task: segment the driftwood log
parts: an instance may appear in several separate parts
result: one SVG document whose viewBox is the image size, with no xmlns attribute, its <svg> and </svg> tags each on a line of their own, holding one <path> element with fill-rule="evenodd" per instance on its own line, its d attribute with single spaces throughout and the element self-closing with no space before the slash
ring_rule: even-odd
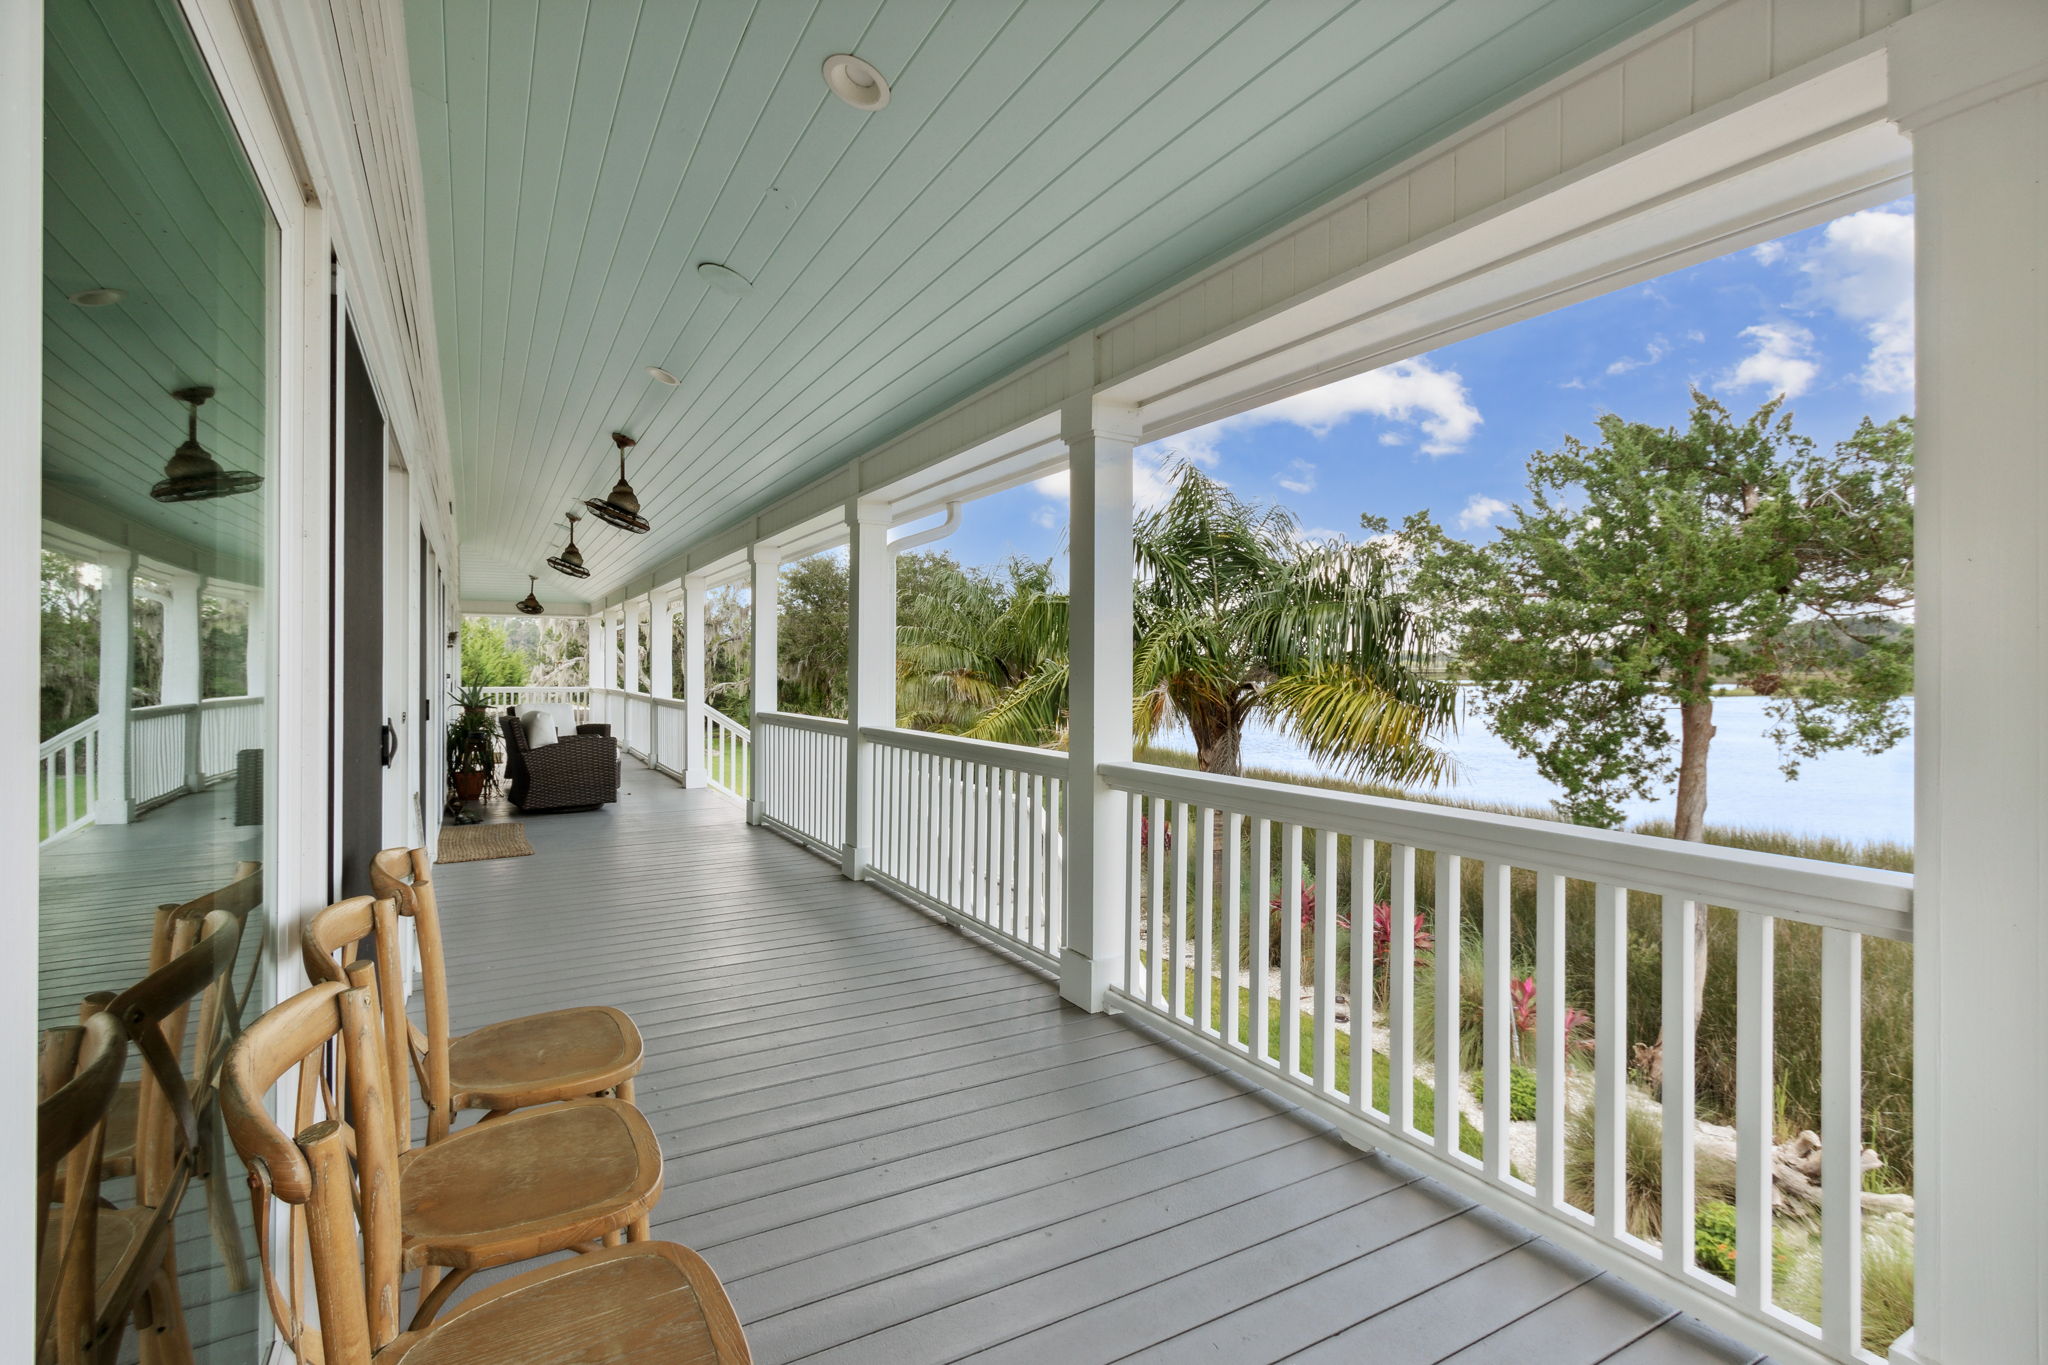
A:
<svg viewBox="0 0 2048 1365">
<path fill-rule="evenodd" d="M 1775 1145 L 1772 1155 L 1773 1207 L 1799 1213 L 1817 1211 L 1822 1201 L 1822 1138 L 1811 1130 L 1803 1130 L 1788 1141 Z M 1702 1123 L 1697 1128 L 1694 1147 L 1701 1156 L 1724 1163 L 1732 1170 L 1738 1157 L 1734 1128 Z M 1864 1192 L 1861 1199 L 1866 1212 L 1913 1213 L 1914 1201 L 1911 1195 Z M 1875 1149 L 1864 1148 L 1858 1162 L 1859 1173 L 1867 1173 L 1883 1164 Z"/>
</svg>

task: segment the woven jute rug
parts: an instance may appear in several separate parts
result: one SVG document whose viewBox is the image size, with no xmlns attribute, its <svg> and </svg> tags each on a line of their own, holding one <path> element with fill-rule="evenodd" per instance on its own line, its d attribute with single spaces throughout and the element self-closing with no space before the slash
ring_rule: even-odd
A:
<svg viewBox="0 0 2048 1365">
<path fill-rule="evenodd" d="M 436 862 L 443 864 L 532 856 L 534 850 L 526 838 L 523 823 L 483 823 L 471 825 L 443 827 Z"/>
</svg>

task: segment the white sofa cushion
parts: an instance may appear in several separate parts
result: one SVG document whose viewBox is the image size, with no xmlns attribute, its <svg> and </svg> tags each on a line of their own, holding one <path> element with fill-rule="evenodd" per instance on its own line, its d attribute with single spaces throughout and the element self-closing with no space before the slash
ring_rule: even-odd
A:
<svg viewBox="0 0 2048 1365">
<path fill-rule="evenodd" d="M 554 744 L 559 739 L 556 723 L 552 714 L 539 710 L 529 710 L 521 714 L 520 721 L 528 748 L 533 749 Z"/>
</svg>

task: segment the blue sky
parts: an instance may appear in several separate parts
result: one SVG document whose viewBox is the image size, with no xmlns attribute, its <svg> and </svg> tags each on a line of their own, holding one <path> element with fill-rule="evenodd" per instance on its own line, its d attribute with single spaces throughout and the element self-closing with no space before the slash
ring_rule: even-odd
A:
<svg viewBox="0 0 2048 1365">
<path fill-rule="evenodd" d="M 1912 410 L 1912 200 L 1904 199 L 1458 343 L 1145 448 L 1137 472 L 1140 505 L 1159 495 L 1159 471 L 1174 452 L 1194 458 L 1246 497 L 1290 507 L 1311 533 L 1360 536 L 1359 514 L 1370 511 L 1395 523 L 1424 507 L 1452 533 L 1481 537 L 1524 494 L 1526 459 L 1569 433 L 1591 438 L 1595 416 L 1606 411 L 1665 426 L 1682 420 L 1694 384 L 1743 414 L 1785 391 L 1798 430 L 1826 446 L 1848 435 L 1865 414 L 1882 421 Z M 1063 560 L 1067 513 L 1063 475 L 969 504 L 960 531 L 939 546 L 964 564 L 994 565 L 1013 554 Z"/>
</svg>

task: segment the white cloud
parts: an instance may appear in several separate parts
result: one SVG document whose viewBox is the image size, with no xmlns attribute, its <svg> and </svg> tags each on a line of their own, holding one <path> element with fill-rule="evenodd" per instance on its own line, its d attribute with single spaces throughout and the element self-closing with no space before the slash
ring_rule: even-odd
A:
<svg viewBox="0 0 2048 1365">
<path fill-rule="evenodd" d="M 1768 266 L 1776 263 L 1786 255 L 1786 249 L 1782 241 L 1766 241 L 1751 249 L 1751 256 L 1760 264 Z"/>
<path fill-rule="evenodd" d="M 1379 443 L 1384 446 L 1395 447 L 1404 446 L 1407 442 L 1407 437 L 1402 433 L 1395 431 L 1387 431 L 1381 433 L 1378 438 Z"/>
<path fill-rule="evenodd" d="M 1316 465 L 1305 460 L 1296 459 L 1289 462 L 1286 472 L 1277 477 L 1276 481 L 1283 490 L 1298 494 L 1306 494 L 1314 490 L 1316 483 Z"/>
<path fill-rule="evenodd" d="M 1915 357 L 1913 275 L 1915 220 L 1912 213 L 1872 209 L 1852 214 L 1828 224 L 1816 246 L 1798 266 L 1807 278 L 1810 298 L 1862 327 L 1870 343 L 1866 364 L 1854 377 L 1867 393 L 1904 393 L 1913 389 Z"/>
<path fill-rule="evenodd" d="M 1587 386 L 1582 378 L 1575 377 L 1559 384 L 1559 388 L 1567 390 L 1584 390 Z"/>
<path fill-rule="evenodd" d="M 1221 429 L 1239 429 L 1278 421 L 1292 423 L 1321 438 L 1354 416 L 1365 415 L 1416 425 L 1421 430 L 1423 452 L 1437 456 L 1460 450 L 1483 421 L 1457 372 L 1437 369 L 1426 357 L 1416 357 L 1281 400 L 1266 407 L 1216 424 Z"/>
<path fill-rule="evenodd" d="M 1461 529 L 1476 530 L 1495 524 L 1511 510 L 1508 504 L 1496 498 L 1474 493 L 1457 516 L 1457 524 Z"/>
<path fill-rule="evenodd" d="M 1719 379 L 1719 387 L 1725 390 L 1739 390 L 1761 385 L 1772 396 L 1798 397 L 1809 389 L 1818 373 L 1819 366 L 1813 359 L 1813 336 L 1807 329 L 1788 322 L 1764 322 L 1745 329 L 1741 337 L 1754 343 L 1754 349 Z"/>
<path fill-rule="evenodd" d="M 1624 374 L 1634 369 L 1656 364 L 1669 352 L 1669 347 L 1663 336 L 1657 336 L 1649 342 L 1643 355 L 1620 357 L 1606 367 L 1606 375 L 1613 376 Z"/>
<path fill-rule="evenodd" d="M 1031 518 L 1034 524 L 1044 530 L 1052 530 L 1058 527 L 1060 519 L 1058 509 L 1050 505 L 1045 505 L 1034 511 Z"/>
</svg>

